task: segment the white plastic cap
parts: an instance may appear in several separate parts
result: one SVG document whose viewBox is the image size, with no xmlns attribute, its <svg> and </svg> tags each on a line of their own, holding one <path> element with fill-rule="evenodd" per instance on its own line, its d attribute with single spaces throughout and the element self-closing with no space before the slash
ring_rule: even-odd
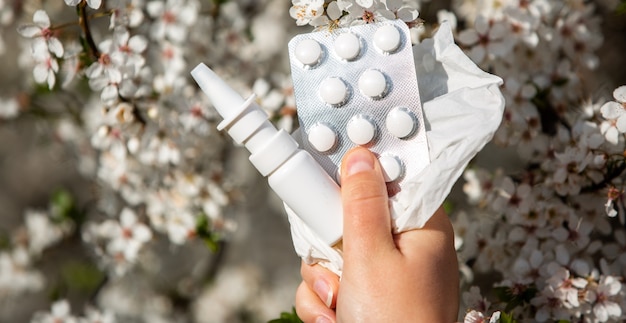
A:
<svg viewBox="0 0 626 323">
<path fill-rule="evenodd" d="M 244 98 L 231 87 L 227 84 L 209 68 L 203 63 L 199 63 L 191 72 L 191 74 L 202 90 L 208 97 L 217 111 L 224 119 L 228 119 L 237 113 L 237 109 L 245 103 Z"/>
</svg>

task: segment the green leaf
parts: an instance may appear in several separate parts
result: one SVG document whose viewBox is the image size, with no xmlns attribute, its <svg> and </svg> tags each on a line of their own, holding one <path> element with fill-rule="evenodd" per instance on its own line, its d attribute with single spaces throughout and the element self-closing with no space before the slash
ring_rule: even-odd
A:
<svg viewBox="0 0 626 323">
<path fill-rule="evenodd" d="M 280 314 L 280 318 L 274 319 L 269 321 L 268 323 L 303 323 L 303 322 L 297 315 L 297 314 L 294 307 L 291 312 L 283 312 Z"/>
<path fill-rule="evenodd" d="M 454 206 L 452 202 L 448 200 L 446 200 L 443 202 L 443 206 L 444 210 L 448 215 L 452 213 L 454 209 Z"/>
<path fill-rule="evenodd" d="M 47 83 L 35 83 L 33 87 L 34 89 L 34 94 L 37 95 L 44 95 L 49 94 L 53 92 L 53 89 L 50 89 Z"/>
<path fill-rule="evenodd" d="M 61 274 L 64 285 L 70 290 L 74 290 L 84 292 L 91 292 L 95 290 L 103 280 L 105 275 L 93 264 L 85 262 L 80 262 L 72 261 L 63 265 L 61 269 Z"/>
<path fill-rule="evenodd" d="M 507 304 L 504 310 L 506 312 L 510 312 L 517 307 L 526 303 L 529 303 L 532 298 L 536 295 L 537 291 L 536 287 L 533 285 L 524 286 L 518 285 L 512 288 L 508 287 L 500 287 L 494 288 L 494 291 L 499 300 Z"/>
<path fill-rule="evenodd" d="M 210 229 L 210 222 L 208 217 L 203 212 L 196 217 L 196 234 L 199 238 L 203 240 L 207 247 L 213 252 L 218 252 L 220 247 L 221 239 L 220 235 Z"/>
<path fill-rule="evenodd" d="M 499 323 L 516 323 L 518 322 L 514 319 L 512 314 L 501 312 Z"/>
<path fill-rule="evenodd" d="M 61 215 L 59 216 L 65 217 L 71 212 L 74 207 L 74 199 L 68 191 L 61 189 L 54 192 L 51 198 L 51 203 L 54 208 L 56 214 Z"/>
<path fill-rule="evenodd" d="M 11 245 L 11 241 L 10 237 L 6 232 L 2 231 L 0 231 L 0 250 L 10 249 Z"/>
<path fill-rule="evenodd" d="M 626 0 L 621 0 L 621 1 L 620 5 L 619 3 L 616 9 L 616 13 L 620 15 L 626 14 Z"/>
<path fill-rule="evenodd" d="M 60 223 L 69 220 L 73 221 L 79 224 L 83 221 L 85 217 L 85 213 L 78 210 L 74 197 L 66 189 L 60 189 L 55 191 L 51 197 L 50 202 L 51 207 L 52 211 L 52 216 L 53 220 Z"/>
</svg>

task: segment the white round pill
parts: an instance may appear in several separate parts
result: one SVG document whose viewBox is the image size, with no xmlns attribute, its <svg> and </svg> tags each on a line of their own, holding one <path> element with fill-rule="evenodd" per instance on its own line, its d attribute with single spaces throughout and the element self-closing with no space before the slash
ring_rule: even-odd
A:
<svg viewBox="0 0 626 323">
<path fill-rule="evenodd" d="M 319 94 L 323 101 L 329 104 L 334 105 L 338 105 L 344 102 L 347 96 L 348 92 L 346 85 L 340 78 L 334 77 L 324 79 L 320 85 Z"/>
<path fill-rule="evenodd" d="M 312 126 L 309 130 L 308 135 L 308 141 L 317 151 L 322 152 L 326 152 L 333 148 L 335 145 L 337 138 L 335 131 L 325 124 L 321 123 L 317 123 Z"/>
<path fill-rule="evenodd" d="M 361 92 L 365 95 L 372 98 L 378 98 L 382 97 L 387 89 L 387 82 L 386 78 L 383 73 L 377 70 L 373 69 L 369 69 L 363 72 L 358 81 L 358 86 Z"/>
<path fill-rule="evenodd" d="M 358 145 L 365 145 L 371 142 L 374 138 L 376 134 L 376 128 L 374 124 L 370 119 L 366 117 L 361 115 L 357 115 L 352 118 L 348 123 L 346 130 L 349 138 L 352 142 Z"/>
<path fill-rule="evenodd" d="M 378 28 L 374 35 L 373 39 L 374 45 L 384 53 L 390 53 L 396 50 L 399 46 L 401 42 L 400 33 L 397 28 L 391 25 L 385 25 Z"/>
<path fill-rule="evenodd" d="M 334 43 L 335 51 L 338 56 L 346 60 L 351 60 L 357 57 L 360 52 L 361 46 L 360 40 L 355 34 L 351 33 L 342 33 L 336 38 Z"/>
<path fill-rule="evenodd" d="M 403 107 L 396 107 L 389 112 L 386 118 L 386 127 L 389 132 L 393 135 L 398 138 L 405 138 L 412 134 L 415 128 L 415 119 L 413 114 L 407 109 Z"/>
<path fill-rule="evenodd" d="M 307 66 L 315 65 L 320 61 L 322 54 L 322 49 L 319 43 L 312 39 L 306 39 L 301 41 L 296 45 L 294 53 L 297 60 L 303 64 Z"/>
<path fill-rule="evenodd" d="M 384 178 L 386 182 L 391 182 L 396 180 L 401 177 L 403 171 L 403 167 L 399 159 L 394 156 L 388 155 L 382 155 L 379 159 L 381 166 Z"/>
</svg>

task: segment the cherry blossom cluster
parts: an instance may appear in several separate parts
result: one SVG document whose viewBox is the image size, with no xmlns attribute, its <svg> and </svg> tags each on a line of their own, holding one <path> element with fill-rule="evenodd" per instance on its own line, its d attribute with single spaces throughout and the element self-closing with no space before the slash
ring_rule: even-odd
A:
<svg viewBox="0 0 626 323">
<path fill-rule="evenodd" d="M 331 28 L 342 27 L 358 24 L 365 24 L 388 19 L 400 19 L 406 22 L 410 26 L 416 26 L 419 13 L 415 7 L 417 5 L 416 1 L 390 0 L 342 0 L 334 1 L 312 0 L 292 0 L 292 6 L 289 11 L 292 18 L 296 19 L 296 25 L 309 25 L 317 27 L 327 27 Z"/>
<path fill-rule="evenodd" d="M 104 9 L 98 1 L 65 1 L 70 6 L 78 6 L 78 34 L 86 40 L 82 45 L 75 44 L 68 27 L 53 25 L 46 11 L 39 9 L 33 14 L 33 23 L 20 25 L 17 30 L 21 35 L 30 39 L 34 82 L 46 84 L 50 90 L 56 90 L 57 80 L 62 77 L 61 91 L 76 91 L 84 81 L 95 96 L 84 103 L 79 116 L 81 124 L 68 120 L 58 123 L 60 139 L 87 151 L 79 156 L 85 165 L 84 174 L 96 180 L 110 198 L 119 197 L 124 204 L 142 211 L 139 218 L 129 208 L 120 211 L 110 207 L 99 211 L 115 217 L 102 223 L 85 225 L 84 239 L 100 247 L 102 256 L 117 260 L 107 262 L 114 271 L 123 273 L 128 263 L 133 263 L 141 247 L 151 239 L 153 230 L 166 233 L 172 242 L 180 244 L 196 236 L 198 218 L 207 217 L 210 229 L 227 230 L 230 225 L 223 217 L 222 208 L 230 202 L 221 180 L 221 165 L 212 165 L 208 161 L 215 160 L 223 141 L 212 131 L 215 121 L 207 102 L 202 101 L 187 78 L 189 47 L 183 46 L 192 32 L 191 28 L 196 22 L 200 4 L 195 1 L 152 1 L 138 8 L 134 2 L 107 2 Z M 97 40 L 93 24 L 99 15 L 110 20 L 107 28 Z M 214 149 L 201 149 L 199 143 L 203 141 Z M 70 40 L 65 44 L 58 39 L 66 34 Z M 66 73 L 60 73 L 60 63 Z"/>
<path fill-rule="evenodd" d="M 4 0 L 0 0 L 0 58 L 2 58 L 7 50 L 6 46 L 7 46 L 4 36 L 10 31 L 15 20 L 15 16 L 14 9 L 9 1 Z M 0 94 L 0 120 L 12 118 L 18 115 L 19 109 L 19 105 L 16 98 L 7 98 L 2 94 Z"/>
<path fill-rule="evenodd" d="M 260 104 L 280 127 L 292 131 L 295 109 L 290 76 L 278 59 L 287 40 L 281 21 L 290 21 L 286 8 L 277 17 L 275 7 L 285 5 L 278 1 L 263 1 L 253 4 L 220 1 L 176 0 L 151 1 L 133 0 L 102 1 L 92 0 L 68 0 L 59 3 L 40 5 L 0 1 L 0 55 L 4 54 L 4 31 L 17 31 L 19 66 L 25 71 L 18 85 L 0 93 L 0 126 L 16 119 L 45 117 L 53 130 L 51 135 L 75 153 L 77 169 L 92 186 L 93 196 L 80 223 L 73 221 L 58 223 L 46 213 L 27 211 L 24 217 L 24 228 L 15 228 L 7 247 L 0 249 L 0 296 L 17 297 L 26 292 L 44 291 L 50 287 L 36 263 L 46 249 L 53 248 L 60 241 L 77 236 L 90 248 L 99 267 L 113 281 L 138 269 L 154 245 L 161 239 L 177 247 L 200 239 L 215 249 L 220 239 L 226 239 L 236 226 L 226 210 L 239 197 L 239 185 L 224 171 L 231 145 L 216 129 L 218 115 L 190 77 L 189 72 L 196 63 L 204 62 L 220 73 L 244 95 L 256 93 Z M 46 322 L 57 315 L 60 321 L 85 321 L 69 315 L 69 304 L 61 302 L 52 306 L 52 313 L 37 315 L 35 321 Z M 250 21 L 244 15 L 254 12 L 256 18 Z"/>
<path fill-rule="evenodd" d="M 117 322 L 113 313 L 109 312 L 103 312 L 91 307 L 86 308 L 84 316 L 76 316 L 71 313 L 71 308 L 70 303 L 64 299 L 54 302 L 51 306 L 50 311 L 42 311 L 35 313 L 31 322 L 36 323 L 58 322 L 69 323 L 112 323 Z"/>
<path fill-rule="evenodd" d="M 468 28 L 457 32 L 457 41 L 478 65 L 504 79 L 503 91 L 507 102 L 503 122 L 494 139 L 495 143 L 510 155 L 515 167 L 504 164 L 495 169 L 476 165 L 465 172 L 464 190 L 472 207 L 458 213 L 455 223 L 461 269 L 469 286 L 477 274 L 497 273 L 500 278 L 491 282 L 497 298 L 492 308 L 476 302 L 466 302 L 466 306 L 486 318 L 494 310 L 517 320 L 554 321 L 617 322 L 626 319 L 626 303 L 624 229 L 622 177 L 624 169 L 624 130 L 619 118 L 624 112 L 625 87 L 618 87 L 613 94 L 615 101 L 593 101 L 597 92 L 580 75 L 593 73 L 600 63 L 596 52 L 602 43 L 601 22 L 593 3 L 578 1 L 506 1 L 503 6 L 488 2 L 475 6 L 462 2 L 441 17 L 462 21 Z M 467 314 L 466 322 L 481 322 Z"/>
<path fill-rule="evenodd" d="M 42 253 L 47 249 L 55 245 L 74 232 L 75 222 L 65 217 L 62 210 L 51 205 L 48 210 L 38 210 L 30 209 L 23 212 L 24 224 L 14 231 L 8 242 L 12 248 L 0 251 L 0 300 L 22 295 L 40 290 L 46 285 L 46 280 L 42 272 L 37 268 L 37 264 L 43 257 Z"/>
<path fill-rule="evenodd" d="M 626 255 L 622 175 L 626 167 L 624 154 L 626 125 L 626 86 L 618 87 L 613 93 L 613 101 L 593 101 L 598 92 L 581 75 L 591 75 L 600 63 L 596 52 L 602 43 L 601 20 L 593 3 L 582 1 L 512 0 L 508 1 L 455 1 L 453 7 L 437 14 L 438 20 L 465 27 L 456 31 L 456 40 L 471 59 L 483 69 L 503 78 L 506 105 L 503 122 L 493 141 L 510 162 L 487 168 L 477 162 L 464 173 L 466 200 L 453 215 L 458 253 L 464 280 L 464 322 L 558 321 L 615 322 L 626 319 L 625 284 Z M 298 25 L 308 24 L 320 28 L 372 22 L 384 18 L 399 18 L 414 26 L 418 13 L 400 1 L 294 1 L 290 13 Z M 492 285 L 488 295 L 494 295 L 494 299 L 485 299 L 473 284 Z"/>
</svg>

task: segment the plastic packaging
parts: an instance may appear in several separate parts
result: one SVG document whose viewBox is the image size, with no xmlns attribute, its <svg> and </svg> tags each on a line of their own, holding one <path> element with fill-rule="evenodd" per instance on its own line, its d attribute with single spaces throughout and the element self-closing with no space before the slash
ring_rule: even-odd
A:
<svg viewBox="0 0 626 323">
<path fill-rule="evenodd" d="M 425 128 L 430 163 L 421 171 L 416 174 L 403 177 L 403 190 L 390 199 L 392 222 L 394 232 L 401 232 L 422 227 L 440 206 L 469 162 L 482 147 L 490 140 L 501 122 L 504 106 L 504 100 L 499 89 L 502 80 L 479 69 L 454 42 L 451 30 L 447 23 L 443 23 L 433 38 L 425 40 L 413 48 L 417 81 L 423 105 L 423 123 L 416 126 Z M 286 206 L 290 222 L 294 246 L 297 253 L 308 264 L 319 263 L 341 276 L 343 262 L 341 250 L 325 244 Z M 306 142 L 306 129 L 301 129 L 293 134 L 298 141 Z"/>
<path fill-rule="evenodd" d="M 405 178 L 416 175 L 429 164 L 429 157 L 413 55 L 409 29 L 405 22 L 395 20 L 297 35 L 289 43 L 292 77 L 300 127 L 306 133 L 302 145 L 335 180 L 339 181 L 338 172 L 342 158 L 348 150 L 358 145 L 366 147 L 380 158 L 384 155 L 383 171 L 388 174 L 389 192 L 396 194 L 403 189 Z M 319 127 L 320 123 L 333 130 L 334 140 L 328 139 L 320 148 Z M 309 55 L 304 51 L 309 47 L 320 59 L 314 64 L 308 64 L 299 57 Z"/>
</svg>

